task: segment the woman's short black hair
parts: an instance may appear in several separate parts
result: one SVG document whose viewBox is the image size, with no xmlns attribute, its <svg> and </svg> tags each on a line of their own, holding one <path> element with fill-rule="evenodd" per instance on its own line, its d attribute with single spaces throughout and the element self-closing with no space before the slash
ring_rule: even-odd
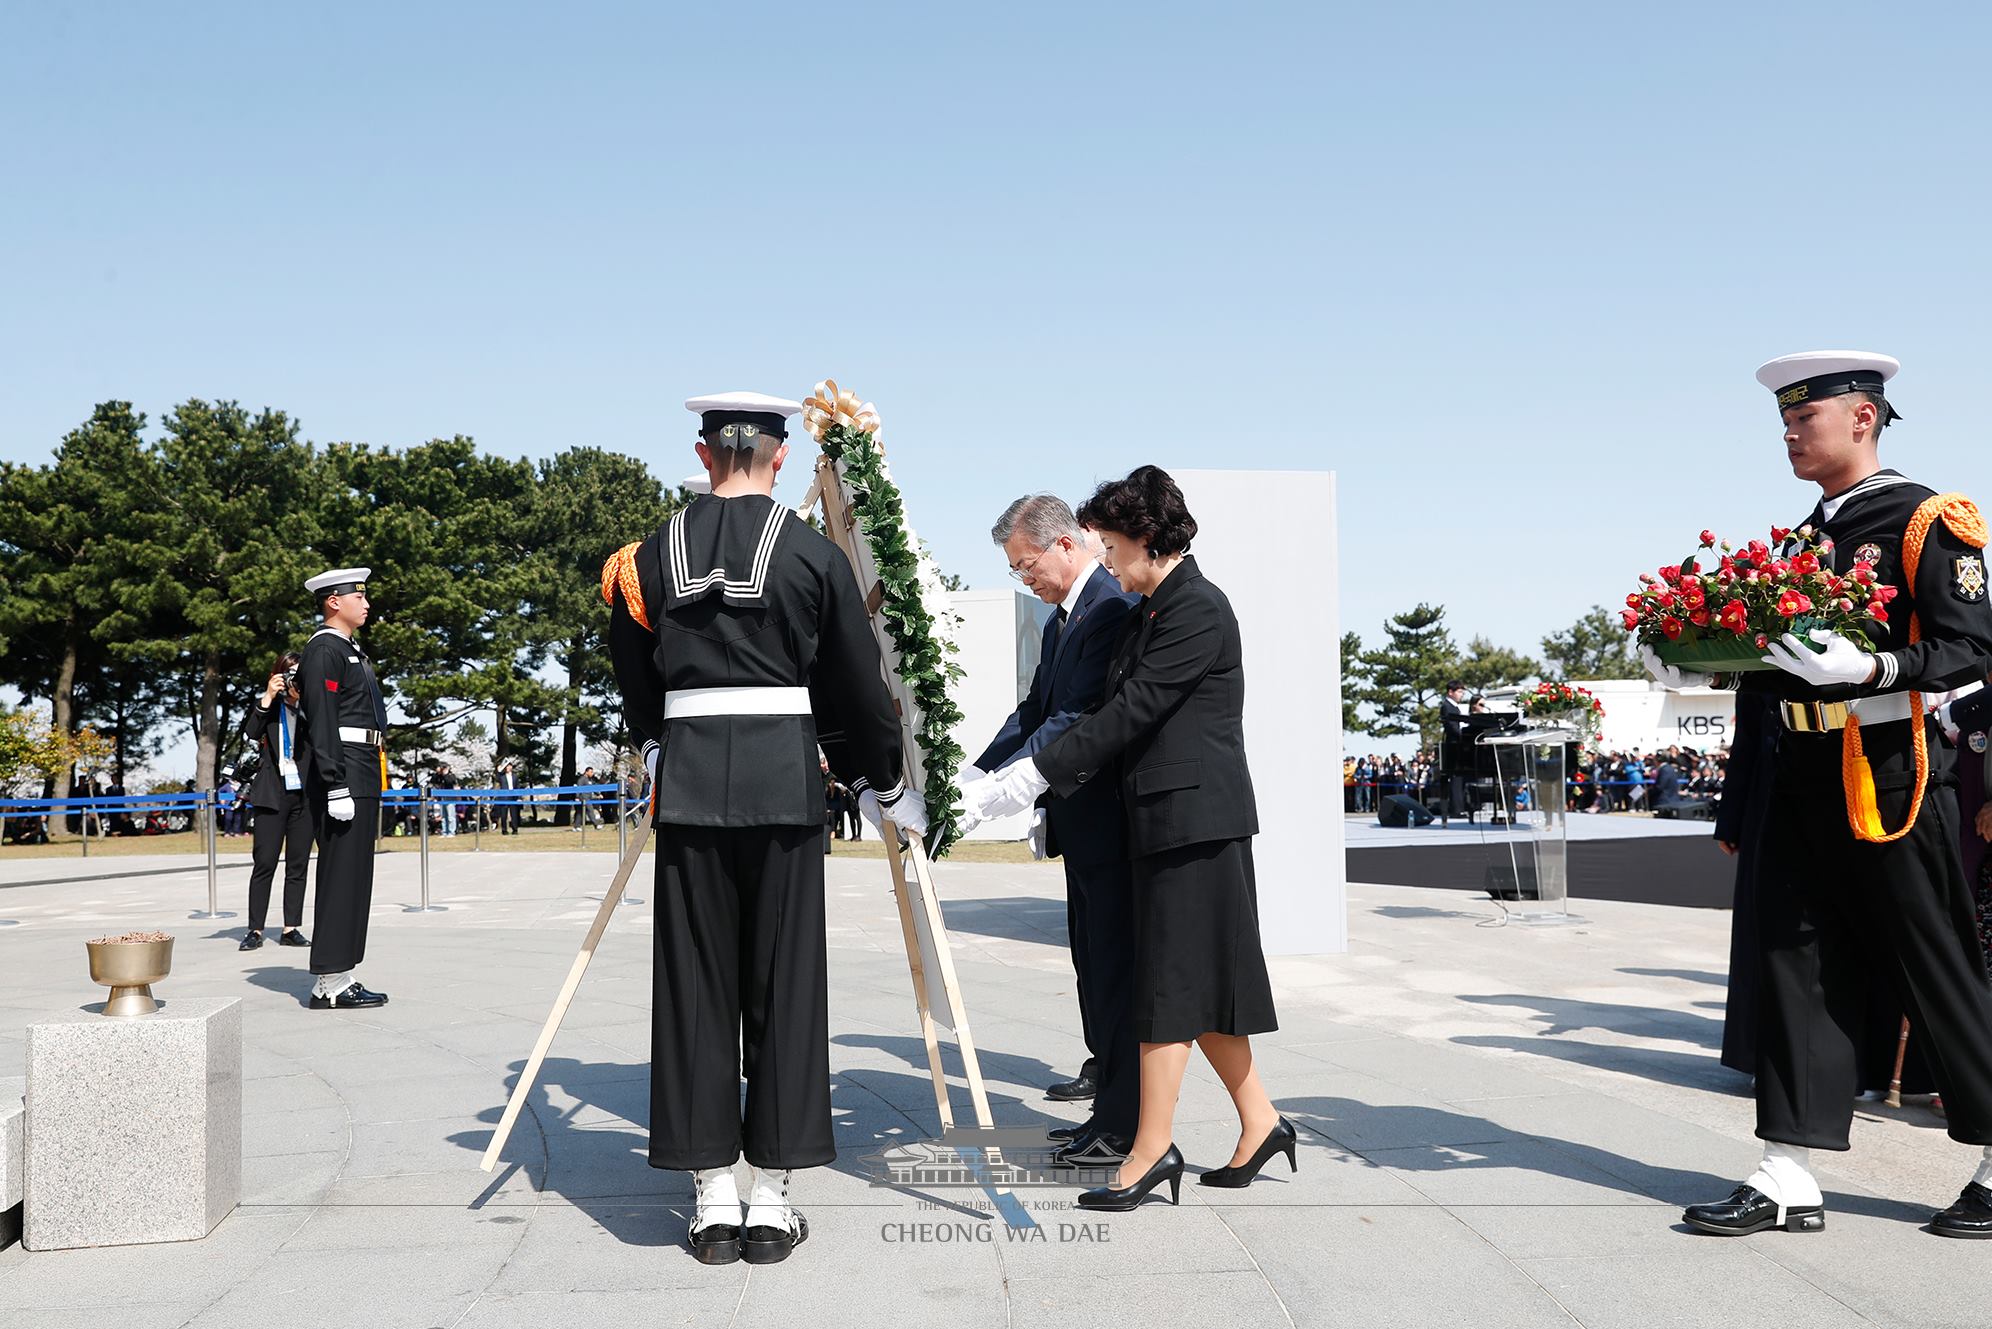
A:
<svg viewBox="0 0 1992 1329">
<path fill-rule="evenodd" d="M 1161 468 L 1149 464 L 1135 469 L 1125 479 L 1103 483 L 1075 514 L 1082 525 L 1123 535 L 1146 546 L 1152 558 L 1188 552 L 1198 528 L 1175 481 Z"/>
</svg>

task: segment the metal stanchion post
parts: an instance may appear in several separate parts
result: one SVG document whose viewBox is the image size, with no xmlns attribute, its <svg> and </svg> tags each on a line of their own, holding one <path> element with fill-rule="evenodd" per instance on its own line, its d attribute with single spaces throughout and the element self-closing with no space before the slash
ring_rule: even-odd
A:
<svg viewBox="0 0 1992 1329">
<path fill-rule="evenodd" d="M 404 912 L 412 913 L 425 912 L 445 912 L 447 907 L 430 904 L 430 884 L 429 813 L 430 790 L 426 782 L 420 789 L 418 808 L 420 828 L 420 879 L 421 901 L 420 905 L 404 907 Z"/>
<path fill-rule="evenodd" d="M 80 826 L 82 833 L 82 857 L 87 859 L 89 855 L 90 839 L 90 819 L 87 805 L 83 810 Z"/>
<path fill-rule="evenodd" d="M 481 829 L 484 818 L 485 804 L 484 798 L 480 795 L 473 801 L 473 830 L 474 852 L 481 852 Z"/>
<path fill-rule="evenodd" d="M 586 849 L 586 834 L 589 809 L 587 795 L 579 791 L 581 787 L 577 786 L 574 796 L 579 832 L 579 844 L 582 849 Z"/>
<path fill-rule="evenodd" d="M 627 853 L 627 828 L 625 798 L 622 778 L 618 775 L 616 783 L 616 809 L 618 858 Z"/>
<path fill-rule="evenodd" d="M 196 920 L 216 920 L 236 917 L 235 913 L 220 911 L 218 907 L 217 850 L 217 820 L 219 803 L 216 791 L 209 789 L 201 792 L 201 806 L 205 840 L 208 905 L 207 910 L 190 913 L 189 918 Z"/>
</svg>

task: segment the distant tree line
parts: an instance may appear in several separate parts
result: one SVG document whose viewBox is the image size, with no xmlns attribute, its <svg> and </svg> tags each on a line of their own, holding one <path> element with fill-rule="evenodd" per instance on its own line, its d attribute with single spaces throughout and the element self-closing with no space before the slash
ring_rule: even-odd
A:
<svg viewBox="0 0 1992 1329">
<path fill-rule="evenodd" d="M 1614 614 L 1596 605 L 1570 627 L 1541 639 L 1542 659 L 1529 657 L 1475 636 L 1462 651 L 1444 623 L 1445 607 L 1422 604 L 1386 620 L 1382 644 L 1367 649 L 1358 633 L 1345 633 L 1341 642 L 1343 731 L 1381 738 L 1418 734 L 1422 746 L 1436 746 L 1438 735 L 1438 702 L 1448 681 L 1458 680 L 1474 693 L 1549 677 L 1569 681 L 1643 678 L 1644 672 Z"/>
<path fill-rule="evenodd" d="M 156 438 L 145 438 L 146 417 L 126 402 L 104 402 L 60 441 L 48 465 L 0 464 L 0 682 L 51 708 L 49 734 L 59 745 L 94 730 L 116 780 L 189 725 L 197 742 L 196 783 L 207 788 L 238 749 L 239 722 L 281 651 L 299 647 L 318 624 L 302 581 L 327 567 L 369 565 L 374 615 L 362 635 L 399 722 L 390 731 L 390 760 L 418 763 L 449 749 L 452 731 L 466 719 L 494 762 L 507 757 L 571 783 L 580 744 L 620 746 L 625 735 L 605 641 L 599 570 L 611 550 L 652 533 L 690 494 L 666 488 L 639 459 L 597 447 L 573 447 L 541 461 L 485 456 L 463 435 L 396 449 L 361 443 L 312 444 L 285 412 L 190 399 L 165 414 Z"/>
</svg>

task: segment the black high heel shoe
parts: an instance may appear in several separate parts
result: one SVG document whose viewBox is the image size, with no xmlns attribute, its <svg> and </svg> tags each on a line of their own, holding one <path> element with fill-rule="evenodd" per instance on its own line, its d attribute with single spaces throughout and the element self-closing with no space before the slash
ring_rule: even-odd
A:
<svg viewBox="0 0 1992 1329">
<path fill-rule="evenodd" d="M 1288 1158 L 1291 1171 L 1297 1172 L 1297 1133 L 1295 1127 L 1283 1116 L 1246 1163 L 1208 1170 L 1198 1177 L 1198 1184 L 1221 1188 L 1242 1188 L 1248 1185 L 1273 1156 L 1284 1152 Z"/>
<path fill-rule="evenodd" d="M 1103 1187 L 1084 1191 L 1077 1197 L 1077 1206 L 1082 1209 L 1119 1212 L 1135 1209 L 1165 1179 L 1169 1184 L 1171 1204 L 1178 1204 L 1180 1182 L 1186 1162 L 1173 1142 L 1162 1157 L 1136 1182 L 1126 1188 Z"/>
</svg>

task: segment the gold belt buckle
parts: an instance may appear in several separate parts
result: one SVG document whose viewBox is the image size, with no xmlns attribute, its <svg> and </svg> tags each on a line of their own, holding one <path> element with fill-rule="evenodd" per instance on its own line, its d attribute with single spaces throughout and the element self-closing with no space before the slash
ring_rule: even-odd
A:
<svg viewBox="0 0 1992 1329">
<path fill-rule="evenodd" d="M 1847 703 L 1785 702 L 1782 705 L 1784 725 L 1793 732 L 1806 733 L 1822 733 L 1844 728 L 1852 709 Z"/>
</svg>

